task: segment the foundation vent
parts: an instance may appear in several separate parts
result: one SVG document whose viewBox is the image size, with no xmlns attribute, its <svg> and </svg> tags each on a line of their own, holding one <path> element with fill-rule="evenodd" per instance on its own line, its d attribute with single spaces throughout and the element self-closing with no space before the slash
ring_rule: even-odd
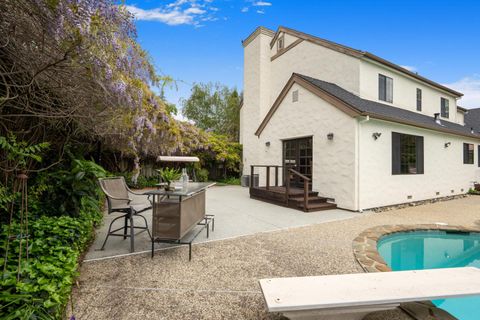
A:
<svg viewBox="0 0 480 320">
<path fill-rule="evenodd" d="M 436 195 L 440 195 L 440 192 L 436 192 Z"/>
<path fill-rule="evenodd" d="M 408 195 L 407 198 L 408 199 L 412 199 L 413 198 L 412 195 Z"/>
</svg>

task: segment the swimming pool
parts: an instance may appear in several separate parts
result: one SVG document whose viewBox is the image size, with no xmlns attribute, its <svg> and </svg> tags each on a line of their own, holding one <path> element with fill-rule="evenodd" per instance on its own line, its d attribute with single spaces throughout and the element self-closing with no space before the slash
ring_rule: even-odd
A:
<svg viewBox="0 0 480 320">
<path fill-rule="evenodd" d="M 378 241 L 377 246 L 378 252 L 392 270 L 396 271 L 458 267 L 471 266 L 480 268 L 480 233 L 466 233 L 439 231 L 415 231 L 413 232 L 402 232 L 389 235 L 383 237 Z M 436 300 L 432 301 L 436 306 L 445 310 L 461 320 L 478 320 L 480 317 L 480 296 L 459 298 Z"/>
</svg>

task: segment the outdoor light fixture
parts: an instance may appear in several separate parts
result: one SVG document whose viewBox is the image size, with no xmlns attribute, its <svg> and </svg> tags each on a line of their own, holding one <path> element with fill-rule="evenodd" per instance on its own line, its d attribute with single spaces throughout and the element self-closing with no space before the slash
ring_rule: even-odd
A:
<svg viewBox="0 0 480 320">
<path fill-rule="evenodd" d="M 373 140 L 377 140 L 381 135 L 381 133 L 379 132 L 374 132 L 372 135 L 372 137 L 375 139 Z"/>
<path fill-rule="evenodd" d="M 332 133 L 328 133 L 327 136 L 328 140 L 333 140 L 334 134 Z"/>
<path fill-rule="evenodd" d="M 271 141 L 268 141 L 264 144 L 268 147 L 269 147 L 271 143 L 269 142 Z"/>
<path fill-rule="evenodd" d="M 444 145 L 445 148 L 448 148 L 451 144 L 451 142 L 446 142 Z"/>
</svg>

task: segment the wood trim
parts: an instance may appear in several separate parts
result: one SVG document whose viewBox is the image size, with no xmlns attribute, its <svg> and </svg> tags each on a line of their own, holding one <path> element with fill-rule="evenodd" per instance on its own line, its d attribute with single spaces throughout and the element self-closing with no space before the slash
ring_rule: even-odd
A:
<svg viewBox="0 0 480 320">
<path fill-rule="evenodd" d="M 359 58 L 367 58 L 375 61 L 383 65 L 405 74 L 430 85 L 436 88 L 447 92 L 457 97 L 463 96 L 463 94 L 440 84 L 410 71 L 396 64 L 379 57 L 371 53 L 355 49 L 327 40 L 308 34 L 295 30 L 280 26 L 275 33 L 270 43 L 270 47 L 273 48 L 276 40 L 281 33 L 286 33 L 296 37 L 310 42 L 315 44 L 320 45 L 335 51 Z"/>
<path fill-rule="evenodd" d="M 273 37 L 275 34 L 275 32 L 271 30 L 260 26 L 253 32 L 244 40 L 242 42 L 242 46 L 245 47 L 251 42 L 260 34 L 264 34 L 268 36 Z"/>
<path fill-rule="evenodd" d="M 326 47 L 336 51 L 340 52 L 357 57 L 361 57 L 363 54 L 363 52 L 340 44 L 327 40 L 308 34 L 295 30 L 281 26 L 280 26 L 276 32 L 275 35 L 270 43 L 270 47 L 272 48 L 274 44 L 280 33 L 286 33 L 301 39 L 309 41 Z"/>
<path fill-rule="evenodd" d="M 464 112 L 468 112 L 468 109 L 458 106 L 457 107 L 457 111 L 460 111 L 466 113 Z"/>
<path fill-rule="evenodd" d="M 440 84 L 410 71 L 396 64 L 386 60 L 373 54 L 368 52 L 364 52 L 363 57 L 377 62 L 383 65 L 405 74 L 430 85 L 437 88 L 447 92 L 457 97 L 462 97 L 463 94 Z"/>
<path fill-rule="evenodd" d="M 293 85 L 295 83 L 303 87 L 340 110 L 352 117 L 363 116 L 369 116 L 376 119 L 396 123 L 407 125 L 424 129 L 446 133 L 458 136 L 461 136 L 473 139 L 480 140 L 480 136 L 466 133 L 463 133 L 453 130 L 447 128 L 425 125 L 415 122 L 407 120 L 403 120 L 373 113 L 367 112 L 361 112 L 353 106 L 315 86 L 294 73 L 280 93 L 272 106 L 254 134 L 259 137 Z"/>
<path fill-rule="evenodd" d="M 322 99 L 326 101 L 352 117 L 357 116 L 361 114 L 355 107 L 349 105 L 341 100 L 318 88 L 294 73 L 280 93 L 265 117 L 258 128 L 255 133 L 256 136 L 260 136 L 260 135 L 288 93 L 294 83 L 296 83 L 308 90 Z"/>
<path fill-rule="evenodd" d="M 283 49 L 278 52 L 273 56 L 272 56 L 270 60 L 272 61 L 284 54 L 284 53 L 288 51 L 299 44 L 305 40 L 302 39 L 298 39 Z"/>
</svg>

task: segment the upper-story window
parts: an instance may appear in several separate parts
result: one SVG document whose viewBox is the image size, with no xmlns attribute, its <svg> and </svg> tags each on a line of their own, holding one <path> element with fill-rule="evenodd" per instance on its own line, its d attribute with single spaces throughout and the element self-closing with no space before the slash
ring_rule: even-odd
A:
<svg viewBox="0 0 480 320">
<path fill-rule="evenodd" d="M 393 79 L 384 75 L 380 74 L 379 75 L 379 100 L 385 101 L 391 103 L 393 102 Z"/>
<path fill-rule="evenodd" d="M 416 110 L 418 111 L 422 111 L 422 90 L 418 88 L 416 90 Z"/>
<path fill-rule="evenodd" d="M 284 35 L 283 35 L 279 37 L 277 41 L 277 51 L 279 51 L 283 49 L 284 49 Z"/>
<path fill-rule="evenodd" d="M 445 118 L 449 118 L 449 100 L 444 98 L 441 98 L 441 117 Z"/>
</svg>

